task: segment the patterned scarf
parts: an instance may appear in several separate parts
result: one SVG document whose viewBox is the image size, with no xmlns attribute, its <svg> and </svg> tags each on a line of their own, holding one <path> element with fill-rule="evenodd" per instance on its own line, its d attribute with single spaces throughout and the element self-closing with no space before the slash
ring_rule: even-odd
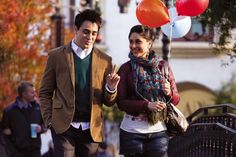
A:
<svg viewBox="0 0 236 157">
<path fill-rule="evenodd" d="M 152 51 L 147 59 L 139 57 L 135 57 L 131 52 L 129 55 L 130 60 L 131 58 L 131 64 L 133 73 L 133 77 L 135 86 L 136 94 L 137 94 L 142 98 L 145 100 L 151 101 L 152 102 L 160 100 L 159 98 L 162 94 L 162 84 L 161 86 L 162 76 L 160 70 L 158 69 L 159 59 L 154 51 Z"/>
<path fill-rule="evenodd" d="M 165 97 L 163 96 L 162 87 L 161 83 L 163 78 L 162 77 L 160 70 L 158 69 L 159 59 L 157 55 L 154 51 L 151 51 L 147 59 L 139 57 L 135 57 L 132 53 L 129 53 L 129 57 L 131 61 L 132 70 L 133 74 L 134 84 L 136 94 L 143 99 L 151 102 L 160 101 L 165 101 L 164 99 Z M 164 120 L 165 119 L 162 112 L 150 112 L 152 113 L 148 113 L 148 120 L 151 116 L 153 120 L 149 120 L 149 123 L 153 125 L 154 124 L 158 121 L 160 120 Z"/>
</svg>

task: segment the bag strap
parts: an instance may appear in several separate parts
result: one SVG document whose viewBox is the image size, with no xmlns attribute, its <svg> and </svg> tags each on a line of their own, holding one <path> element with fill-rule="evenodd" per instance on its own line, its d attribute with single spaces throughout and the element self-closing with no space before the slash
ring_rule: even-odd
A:
<svg viewBox="0 0 236 157">
<path fill-rule="evenodd" d="M 164 60 L 163 59 L 162 72 L 166 80 L 169 81 L 169 69 L 168 62 Z M 170 98 L 167 102 L 168 105 L 171 101 L 171 100 Z"/>
<path fill-rule="evenodd" d="M 169 80 L 169 75 L 168 62 L 164 60 L 162 70 L 163 68 L 163 73 L 165 78 L 168 80 Z"/>
</svg>

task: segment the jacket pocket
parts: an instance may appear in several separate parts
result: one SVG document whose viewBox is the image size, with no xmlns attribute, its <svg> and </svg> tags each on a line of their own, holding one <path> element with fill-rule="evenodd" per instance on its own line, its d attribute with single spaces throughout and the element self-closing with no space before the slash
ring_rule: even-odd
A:
<svg viewBox="0 0 236 157">
<path fill-rule="evenodd" d="M 53 109 L 60 109 L 64 106 L 60 103 L 54 103 L 53 105 Z"/>
</svg>

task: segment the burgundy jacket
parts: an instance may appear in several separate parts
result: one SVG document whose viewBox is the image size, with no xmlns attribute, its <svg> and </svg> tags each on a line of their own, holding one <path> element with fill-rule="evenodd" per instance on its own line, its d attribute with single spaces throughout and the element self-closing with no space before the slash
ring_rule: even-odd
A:
<svg viewBox="0 0 236 157">
<path fill-rule="evenodd" d="M 140 113 L 144 113 L 149 110 L 148 109 L 148 101 L 146 101 L 140 98 L 135 94 L 133 77 L 132 74 L 132 70 L 131 63 L 132 62 L 128 61 L 121 66 L 118 72 L 118 74 L 120 77 L 120 81 L 118 86 L 118 90 L 117 103 L 120 110 L 132 115 L 137 115 Z M 180 99 L 177 89 L 174 77 L 171 69 L 169 65 L 168 64 L 169 76 L 169 81 L 171 85 L 171 92 L 169 97 L 171 101 L 174 105 L 177 105 Z M 165 61 L 160 61 L 160 63 L 158 67 L 163 74 L 163 66 Z"/>
</svg>

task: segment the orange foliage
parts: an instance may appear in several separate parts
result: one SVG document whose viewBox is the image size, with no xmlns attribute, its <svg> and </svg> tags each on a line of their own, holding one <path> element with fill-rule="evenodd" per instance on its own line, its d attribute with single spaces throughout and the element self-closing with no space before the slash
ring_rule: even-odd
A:
<svg viewBox="0 0 236 157">
<path fill-rule="evenodd" d="M 72 40 L 74 36 L 74 32 L 68 27 L 66 27 L 64 33 L 64 37 L 65 35 L 64 41 L 65 43 L 69 43 L 71 40 L 71 38 Z"/>
<path fill-rule="evenodd" d="M 15 99 L 16 94 L 16 88 L 20 80 L 28 80 L 34 82 L 37 88 L 38 88 L 42 73 L 45 65 L 46 57 L 41 53 L 47 51 L 49 47 L 49 36 L 48 32 L 50 28 L 50 17 L 52 13 L 53 9 L 48 0 L 1 0 L 0 7 L 0 112 L 7 104 Z"/>
</svg>

